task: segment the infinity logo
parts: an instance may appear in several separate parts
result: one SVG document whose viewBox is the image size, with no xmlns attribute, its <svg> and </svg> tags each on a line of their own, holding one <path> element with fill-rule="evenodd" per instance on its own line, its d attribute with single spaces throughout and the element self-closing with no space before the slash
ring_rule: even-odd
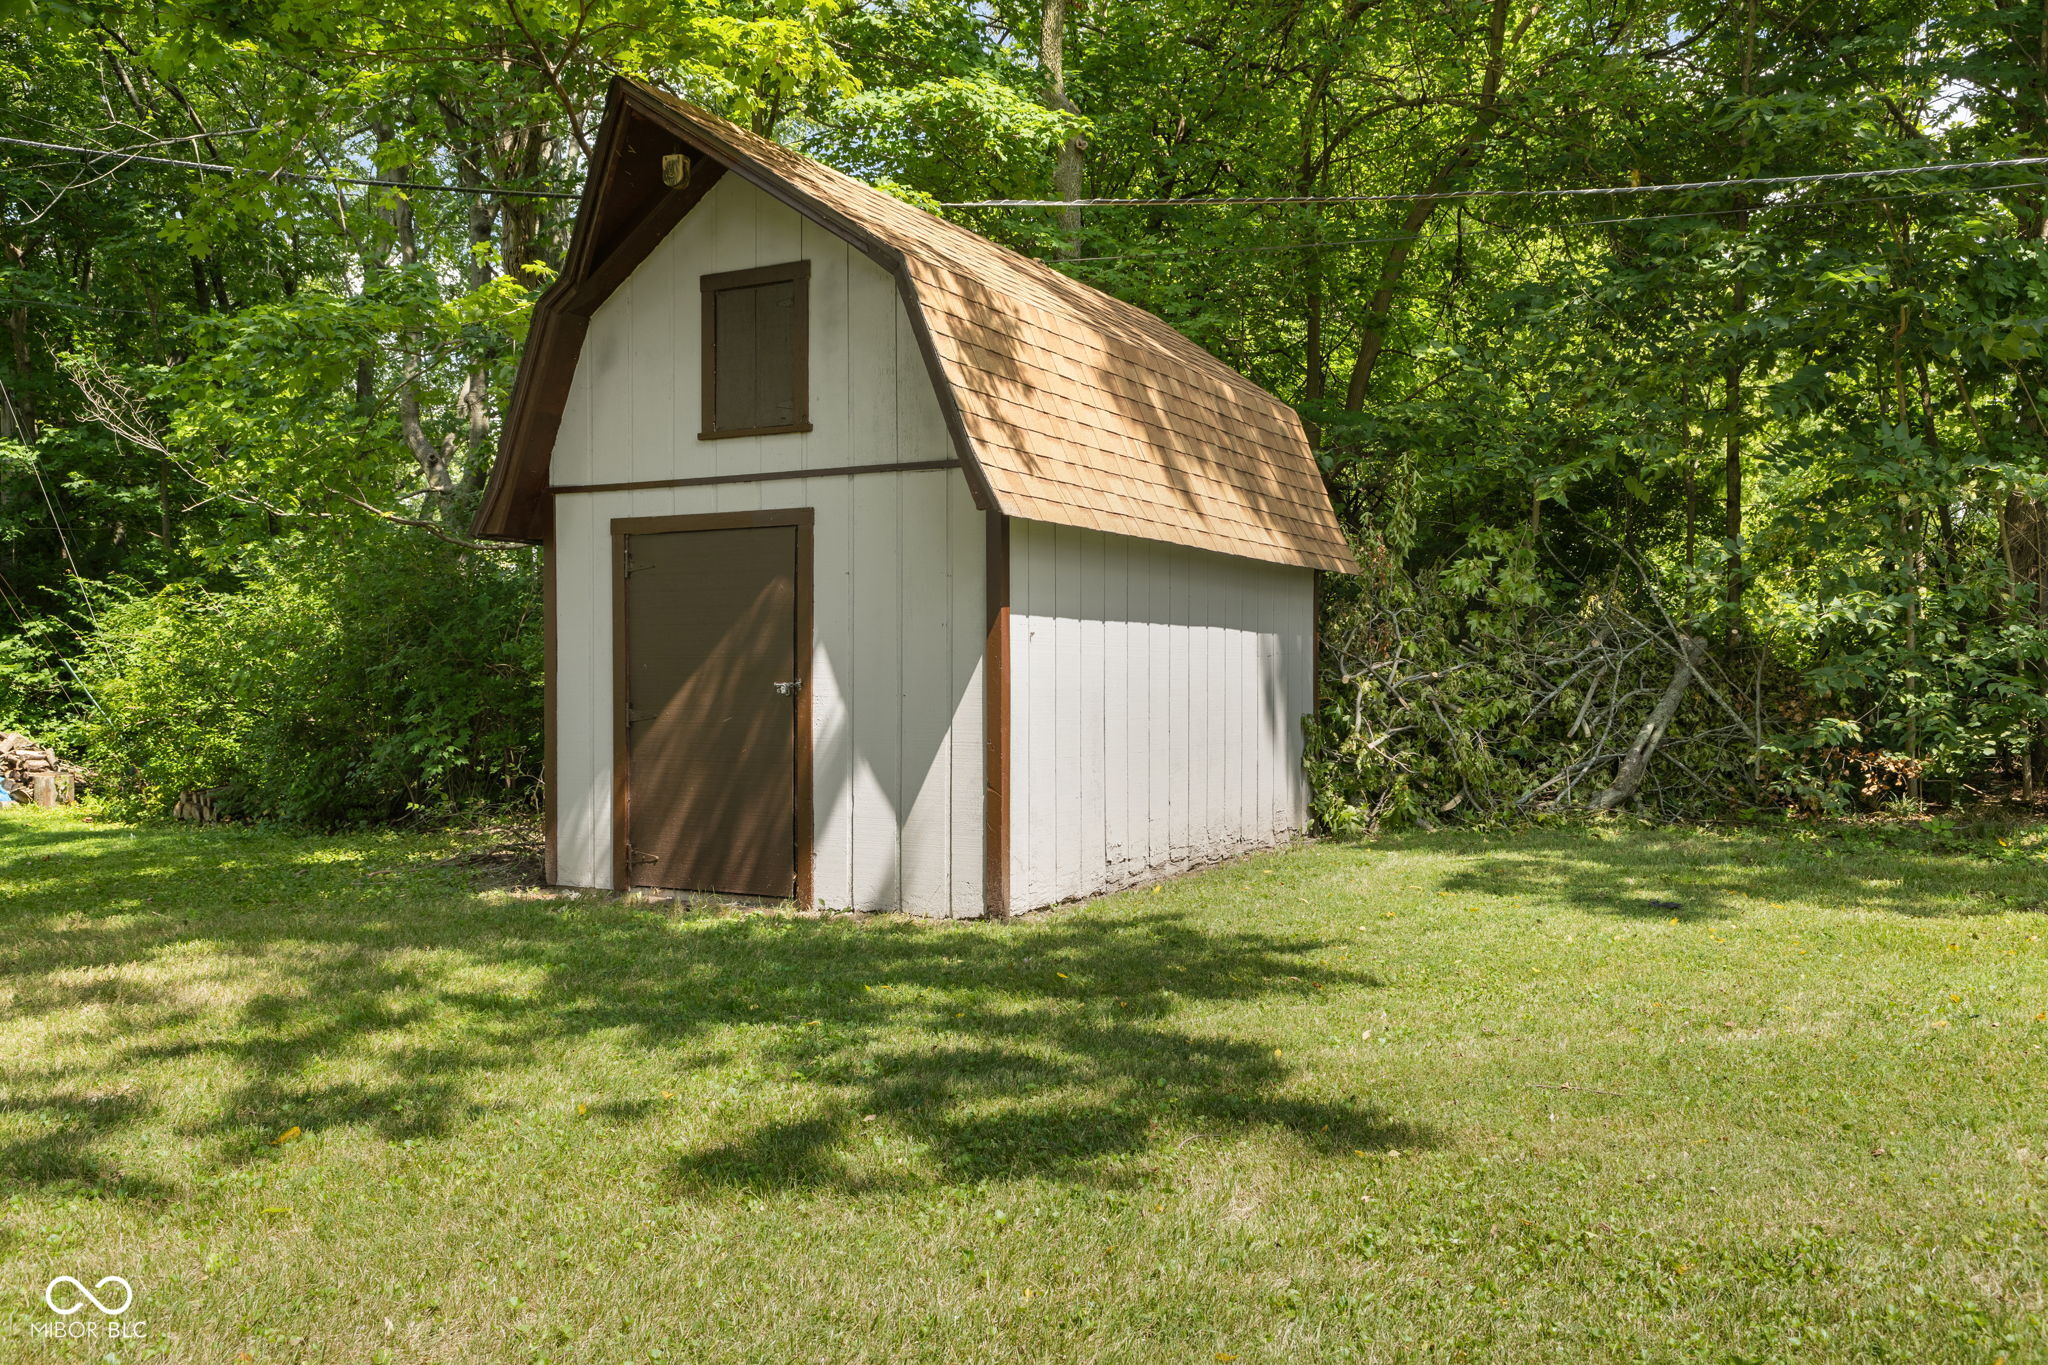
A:
<svg viewBox="0 0 2048 1365">
<path fill-rule="evenodd" d="M 80 1311 L 89 1303 L 103 1314 L 115 1317 L 125 1312 L 132 1303 L 133 1293 L 130 1283 L 120 1276 L 106 1276 L 90 1289 L 76 1278 L 68 1275 L 60 1275 L 51 1281 L 45 1291 L 46 1304 L 59 1315 L 69 1316 Z M 99 1298 L 94 1291 L 106 1289 L 110 1285 L 118 1285 L 124 1295 L 118 1306 L 110 1306 Z M 68 1307 L 60 1307 L 54 1296 L 59 1285 L 69 1285 L 81 1297 Z"/>
</svg>

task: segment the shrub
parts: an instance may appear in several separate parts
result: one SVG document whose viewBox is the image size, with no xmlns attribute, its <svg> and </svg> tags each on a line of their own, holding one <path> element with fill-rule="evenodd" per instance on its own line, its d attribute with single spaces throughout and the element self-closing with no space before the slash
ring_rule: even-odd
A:
<svg viewBox="0 0 2048 1365">
<path fill-rule="evenodd" d="M 478 802 L 531 801 L 539 768 L 542 640 L 534 555 L 469 551 L 395 528 L 374 526 L 344 543 L 276 542 L 247 558 L 228 591 L 183 583 L 103 609 L 80 672 L 95 701 L 75 733 L 104 793 L 125 815 L 161 814 L 187 789 L 227 787 L 230 806 L 251 816 L 322 827 L 440 813 Z"/>
</svg>

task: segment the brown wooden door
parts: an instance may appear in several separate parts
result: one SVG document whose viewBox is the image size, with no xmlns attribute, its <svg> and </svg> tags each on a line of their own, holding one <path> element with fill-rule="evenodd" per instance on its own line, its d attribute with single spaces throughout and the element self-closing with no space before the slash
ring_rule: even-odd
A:
<svg viewBox="0 0 2048 1365">
<path fill-rule="evenodd" d="M 796 894 L 796 795 L 798 644 L 798 527 L 768 527 L 631 534 L 625 538 L 624 591 L 628 885 L 784 897 Z"/>
</svg>

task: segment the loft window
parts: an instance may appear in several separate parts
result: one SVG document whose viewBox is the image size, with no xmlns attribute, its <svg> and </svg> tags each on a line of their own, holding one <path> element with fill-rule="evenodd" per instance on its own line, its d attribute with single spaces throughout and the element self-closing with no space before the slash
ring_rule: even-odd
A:
<svg viewBox="0 0 2048 1365">
<path fill-rule="evenodd" d="M 809 261 L 703 276 L 703 415 L 701 439 L 809 431 L 807 381 L 807 298 Z"/>
</svg>

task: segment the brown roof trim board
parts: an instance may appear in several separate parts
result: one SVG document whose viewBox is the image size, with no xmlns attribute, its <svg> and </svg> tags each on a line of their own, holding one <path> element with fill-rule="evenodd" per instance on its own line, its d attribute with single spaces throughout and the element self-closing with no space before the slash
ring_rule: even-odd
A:
<svg viewBox="0 0 2048 1365">
<path fill-rule="evenodd" d="M 562 277 L 538 302 L 508 411 L 503 445 L 474 526 L 479 537 L 538 541 L 552 524 L 547 468 L 589 316 L 724 173 L 734 174 L 860 250 L 893 275 L 975 503 L 986 512 L 1097 529 L 1273 562 L 1346 572 L 1356 569 L 1297 414 L 1158 318 L 691 105 L 621 78 L 612 87 Z M 692 155 L 692 173 L 684 186 L 667 190 L 659 180 L 660 156 L 677 151 Z"/>
</svg>

